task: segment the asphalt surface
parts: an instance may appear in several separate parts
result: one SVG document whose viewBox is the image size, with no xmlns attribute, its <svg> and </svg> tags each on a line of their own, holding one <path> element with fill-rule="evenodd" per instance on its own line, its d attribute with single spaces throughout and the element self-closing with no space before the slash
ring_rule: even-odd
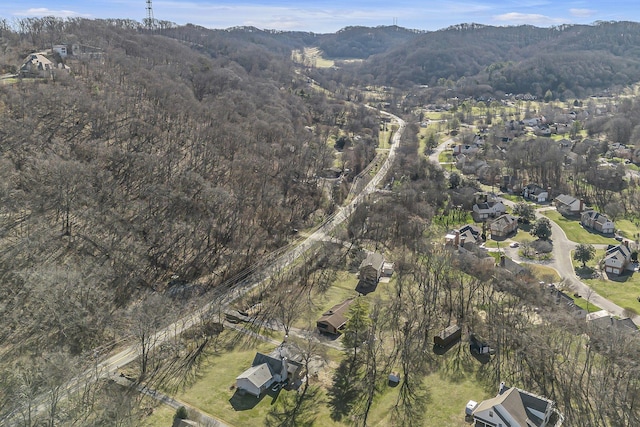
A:
<svg viewBox="0 0 640 427">
<path fill-rule="evenodd" d="M 626 310 L 600 295 L 579 279 L 574 270 L 571 257 L 571 253 L 579 243 L 570 241 L 560 226 L 550 219 L 552 229 L 553 259 L 543 264 L 556 270 L 563 280 L 565 286 L 571 289 L 572 292 L 578 294 L 590 303 L 608 311 L 612 314 L 621 318 L 630 317 L 636 325 L 640 325 L 640 316 L 626 312 Z M 450 138 L 442 143 L 430 154 L 429 159 L 439 165 L 439 155 L 443 151 L 451 144 L 456 142 Z M 518 249 L 505 248 L 505 250 L 514 261 L 524 261 L 529 262 L 529 260 L 520 260 L 518 254 Z M 554 208 L 550 206 L 536 209 L 536 218 L 543 216 L 541 211 Z M 501 198 L 502 202 L 507 206 L 513 207 L 515 203 L 509 200 Z"/>
</svg>

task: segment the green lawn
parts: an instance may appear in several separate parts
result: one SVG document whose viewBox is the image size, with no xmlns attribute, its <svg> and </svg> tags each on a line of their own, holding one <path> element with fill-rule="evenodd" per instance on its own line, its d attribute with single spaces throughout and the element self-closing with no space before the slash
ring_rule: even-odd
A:
<svg viewBox="0 0 640 427">
<path fill-rule="evenodd" d="M 562 277 L 558 274 L 556 270 L 550 267 L 542 265 L 537 264 L 533 264 L 523 263 L 522 265 L 526 267 L 531 270 L 535 277 L 548 283 L 557 283 L 561 281 Z"/>
<path fill-rule="evenodd" d="M 620 277 L 614 276 L 610 276 L 608 280 L 603 278 L 591 279 L 581 279 L 590 287 L 601 296 L 610 300 L 619 306 L 629 310 L 635 313 L 640 313 L 640 302 L 637 301 L 637 297 L 640 296 L 640 275 L 636 273 L 632 274 L 627 274 Z M 586 263 L 587 268 L 583 269 L 580 262 L 573 259 L 573 252 L 572 255 L 572 262 L 577 273 L 580 275 L 582 270 L 588 273 L 596 269 L 598 265 L 605 255 L 605 250 L 597 250 L 593 259 Z M 586 301 L 581 305 L 581 307 L 586 308 Z M 582 298 L 587 298 L 583 294 Z"/>
<path fill-rule="evenodd" d="M 635 224 L 631 221 L 626 219 L 625 219 L 615 221 L 615 226 L 619 234 L 627 238 L 632 240 L 636 240 L 636 236 L 640 232 L 640 228 Z"/>
<path fill-rule="evenodd" d="M 609 280 L 601 279 L 589 279 L 583 281 L 586 283 L 600 295 L 610 300 L 619 306 L 636 314 L 640 313 L 640 303 L 637 299 L 640 295 L 640 274 L 636 273 L 619 277 L 611 276 Z"/>
<path fill-rule="evenodd" d="M 256 351 L 269 352 L 273 349 L 273 345 L 262 343 L 244 343 L 244 345 L 238 344 L 208 358 L 196 383 L 179 392 L 176 398 L 217 417 L 232 426 L 264 425 L 264 420 L 275 403 L 283 393 L 296 393 L 282 389 L 278 394 L 271 392 L 258 399 L 252 396 L 237 396 L 234 386 L 236 376 L 249 367 Z M 428 399 L 424 409 L 425 420 L 422 426 L 464 426 L 464 408 L 469 399 L 480 401 L 491 397 L 496 393 L 492 390 L 488 390 L 482 380 L 482 369 L 488 369 L 470 355 L 464 342 L 460 342 L 443 355 L 438 355 L 440 368 L 424 378 L 423 387 L 427 393 Z M 382 390 L 375 400 L 369 418 L 369 426 L 384 426 L 393 424 L 393 414 L 392 409 L 397 402 L 399 387 L 391 387 L 383 380 Z M 325 387 L 331 382 L 332 371 L 328 371 L 322 382 L 314 381 L 312 385 L 323 384 L 315 406 L 317 416 L 315 426 L 348 426 L 348 420 L 338 422 L 331 419 Z M 141 422 L 144 427 L 165 427 L 170 426 L 175 410 L 160 406 L 155 409 L 153 414 Z M 227 339 L 232 338 L 231 333 L 226 333 Z"/>
<path fill-rule="evenodd" d="M 553 210 L 543 211 L 543 215 L 544 215 L 559 225 L 563 230 L 567 236 L 568 239 L 574 242 L 592 244 L 617 244 L 618 242 L 611 237 L 607 237 L 595 232 L 591 232 L 583 228 L 579 221 L 579 220 L 566 218 L 556 211 Z"/>
<path fill-rule="evenodd" d="M 601 307 L 599 307 L 589 302 L 585 299 L 581 297 L 576 297 L 568 293 L 568 294 L 573 300 L 576 305 L 589 313 L 599 311 L 601 310 Z"/>
<path fill-rule="evenodd" d="M 378 148 L 385 149 L 389 149 L 391 146 L 390 141 L 392 134 L 393 133 L 390 130 L 386 131 L 379 131 L 379 143 Z"/>
<path fill-rule="evenodd" d="M 306 313 L 294 322 L 293 326 L 297 328 L 307 328 L 311 325 L 315 325 L 315 321 L 325 312 L 335 305 L 349 298 L 358 295 L 355 290 L 358 280 L 355 273 L 350 273 L 346 271 L 342 271 L 338 273 L 336 280 L 328 290 L 322 294 L 314 293 L 312 300 L 312 305 L 304 312 Z M 380 287 L 388 285 L 386 284 L 380 284 Z"/>
<path fill-rule="evenodd" d="M 452 150 L 443 150 L 439 155 L 438 162 L 443 163 L 453 162 L 453 154 Z"/>
</svg>

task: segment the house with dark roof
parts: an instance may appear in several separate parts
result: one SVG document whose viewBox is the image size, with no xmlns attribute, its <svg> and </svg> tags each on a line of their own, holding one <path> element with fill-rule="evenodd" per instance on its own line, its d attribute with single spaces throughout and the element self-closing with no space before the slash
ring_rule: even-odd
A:
<svg viewBox="0 0 640 427">
<path fill-rule="evenodd" d="M 549 199 L 550 195 L 549 190 L 539 186 L 536 184 L 529 184 L 525 186 L 522 192 L 522 196 L 526 199 L 533 201 L 537 203 L 541 203 L 545 202 Z"/>
<path fill-rule="evenodd" d="M 473 209 L 473 215 L 475 220 L 479 221 L 484 220 L 488 218 L 494 218 L 503 214 L 506 212 L 506 206 L 500 201 L 488 201 L 474 204 Z"/>
<path fill-rule="evenodd" d="M 352 297 L 334 306 L 326 312 L 317 320 L 316 324 L 319 331 L 335 335 L 340 334 L 346 323 L 347 319 L 346 315 L 347 315 L 349 307 L 354 300 Z"/>
<path fill-rule="evenodd" d="M 604 234 L 613 234 L 615 229 L 614 222 L 610 220 L 607 216 L 599 213 L 593 210 L 586 210 L 581 215 L 581 223 L 585 228 L 589 228 Z"/>
<path fill-rule="evenodd" d="M 501 253 L 499 263 L 499 267 L 507 271 L 515 276 L 519 276 L 528 274 L 529 270 L 505 255 Z"/>
<path fill-rule="evenodd" d="M 557 419 L 562 417 L 552 415 L 556 414 L 554 402 L 548 399 L 514 387 L 507 387 L 501 382 L 498 395 L 494 398 L 483 401 L 476 405 L 471 414 L 475 427 L 545 427 L 554 425 Z"/>
<path fill-rule="evenodd" d="M 604 261 L 605 271 L 607 274 L 620 275 L 628 268 L 631 262 L 631 252 L 626 242 L 616 246 L 609 245 L 605 254 Z"/>
<path fill-rule="evenodd" d="M 602 331 L 608 332 L 619 331 L 631 333 L 638 333 L 638 328 L 631 318 L 618 319 L 606 310 L 601 310 L 599 311 L 593 312 L 586 315 L 586 320 L 590 328 L 597 328 Z"/>
<path fill-rule="evenodd" d="M 582 200 L 576 198 L 569 195 L 561 194 L 554 199 L 555 205 L 557 209 L 562 215 L 567 216 L 573 216 L 580 215 L 584 208 L 584 204 Z"/>
<path fill-rule="evenodd" d="M 491 232 L 491 238 L 495 240 L 500 240 L 505 238 L 518 230 L 518 218 L 509 214 L 505 214 L 500 216 L 490 223 L 489 228 Z"/>
<path fill-rule="evenodd" d="M 470 249 L 471 246 L 475 245 L 479 245 L 484 242 L 482 235 L 482 230 L 477 226 L 470 224 L 466 224 L 460 228 L 452 231 L 445 236 L 446 245 L 456 248 L 463 248 Z"/>
</svg>

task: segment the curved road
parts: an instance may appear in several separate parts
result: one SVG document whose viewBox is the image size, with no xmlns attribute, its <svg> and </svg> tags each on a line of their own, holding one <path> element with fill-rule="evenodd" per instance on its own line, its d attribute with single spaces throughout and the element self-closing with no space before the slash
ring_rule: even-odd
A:
<svg viewBox="0 0 640 427">
<path fill-rule="evenodd" d="M 588 302 L 608 311 L 614 315 L 623 318 L 630 317 L 636 325 L 640 325 L 640 315 L 629 315 L 626 310 L 600 295 L 586 284 L 578 279 L 572 264 L 571 253 L 579 243 L 577 243 L 569 240 L 560 226 L 550 219 L 552 230 L 553 252 L 553 259 L 546 265 L 556 270 L 565 283 L 572 291 L 577 293 Z M 448 139 L 435 148 L 428 158 L 435 163 L 439 165 L 439 154 L 455 141 L 452 139 Z M 541 211 L 552 209 L 548 207 L 544 207 L 536 210 L 536 218 L 542 217 Z M 501 198 L 502 202 L 508 206 L 512 207 L 516 204 L 511 201 Z"/>
</svg>

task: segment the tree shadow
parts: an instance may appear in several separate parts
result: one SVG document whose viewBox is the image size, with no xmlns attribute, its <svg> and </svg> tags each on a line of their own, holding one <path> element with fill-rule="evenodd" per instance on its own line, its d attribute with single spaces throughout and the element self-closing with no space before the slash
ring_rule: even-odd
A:
<svg viewBox="0 0 640 427">
<path fill-rule="evenodd" d="M 244 411 L 252 409 L 260 403 L 267 394 L 262 394 L 258 397 L 255 396 L 242 391 L 237 388 L 233 395 L 229 400 L 231 405 L 235 411 Z"/>
<path fill-rule="evenodd" d="M 319 391 L 316 387 L 309 387 L 306 392 L 300 393 L 285 393 L 270 410 L 265 420 L 265 426 L 270 427 L 310 427 L 314 425 L 317 417 L 317 407 Z"/>
<path fill-rule="evenodd" d="M 329 399 L 328 403 L 331 409 L 330 418 L 335 421 L 340 421 L 350 413 L 359 395 L 359 390 L 357 386 L 357 382 L 352 377 L 353 373 L 350 364 L 348 360 L 343 360 L 335 372 L 333 378 L 333 383 L 328 392 Z"/>
</svg>

